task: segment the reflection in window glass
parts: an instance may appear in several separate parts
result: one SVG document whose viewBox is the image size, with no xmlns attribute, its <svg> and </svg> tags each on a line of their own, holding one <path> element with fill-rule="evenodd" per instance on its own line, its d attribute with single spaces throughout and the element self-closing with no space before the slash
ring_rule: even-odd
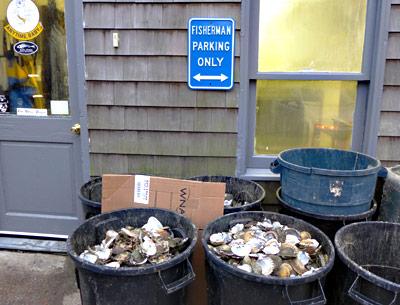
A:
<svg viewBox="0 0 400 305">
<path fill-rule="evenodd" d="M 43 115 L 52 114 L 54 108 L 53 114 L 69 114 L 68 103 L 68 80 L 65 25 L 64 14 L 64 0 L 26 0 L 22 1 L 10 0 L 1 0 L 0 5 L 0 36 L 1 40 L 0 47 L 0 96 L 4 96 L 8 103 L 8 112 L 17 113 L 17 108 L 30 109 L 47 109 Z M 39 13 L 39 20 L 44 30 L 36 37 L 18 38 L 8 32 L 3 28 L 11 24 L 18 29 L 19 33 L 26 34 L 37 24 L 35 17 L 36 7 Z M 36 44 L 39 50 L 35 53 L 22 55 L 21 52 L 32 47 Z M 7 16 L 7 11 L 10 6 L 15 11 Z M 14 50 L 18 43 L 20 49 Z"/>
<path fill-rule="evenodd" d="M 283 150 L 296 147 L 329 147 L 343 149 L 351 149 L 353 115 L 355 108 L 357 85 L 357 81 L 300 81 L 262 80 L 257 82 L 256 105 L 256 128 L 254 144 L 255 153 L 259 155 L 277 154 Z"/>
<path fill-rule="evenodd" d="M 366 12 L 367 0 L 260 0 L 259 39 L 258 71 L 263 72 L 298 72 L 302 71 L 361 72 L 362 58 L 366 20 Z"/>
</svg>

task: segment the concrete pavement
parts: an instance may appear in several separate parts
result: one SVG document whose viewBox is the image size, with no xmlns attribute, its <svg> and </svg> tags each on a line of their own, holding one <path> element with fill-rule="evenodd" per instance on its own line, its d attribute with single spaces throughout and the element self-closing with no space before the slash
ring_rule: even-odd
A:
<svg viewBox="0 0 400 305">
<path fill-rule="evenodd" d="M 74 268 L 73 264 L 67 256 L 50 254 L 8 251 L 0 250 L 0 305 L 81 305 L 79 291 L 76 286 Z"/>
</svg>

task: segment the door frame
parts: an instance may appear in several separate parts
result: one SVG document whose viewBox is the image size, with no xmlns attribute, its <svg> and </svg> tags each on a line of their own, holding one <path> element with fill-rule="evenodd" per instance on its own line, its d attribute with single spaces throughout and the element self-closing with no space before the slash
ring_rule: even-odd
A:
<svg viewBox="0 0 400 305">
<path fill-rule="evenodd" d="M 83 176 L 82 181 L 88 181 L 90 177 L 89 145 L 88 122 L 86 98 L 85 73 L 84 33 L 83 12 L 83 0 L 75 0 L 73 1 L 65 0 L 65 22 L 67 38 L 67 53 L 69 80 L 68 78 L 69 90 L 69 99 L 79 101 L 73 105 L 79 105 L 80 121 L 81 128 L 80 133 L 82 172 Z"/>
</svg>

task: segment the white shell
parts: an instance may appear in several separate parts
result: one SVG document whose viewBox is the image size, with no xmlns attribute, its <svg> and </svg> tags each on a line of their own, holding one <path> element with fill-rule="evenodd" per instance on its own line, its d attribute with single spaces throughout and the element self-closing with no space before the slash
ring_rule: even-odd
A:
<svg viewBox="0 0 400 305">
<path fill-rule="evenodd" d="M 272 225 L 272 229 L 273 229 L 283 228 L 283 226 L 280 222 L 276 221 L 277 222 L 273 222 Z"/>
<path fill-rule="evenodd" d="M 144 252 L 147 256 L 152 256 L 156 254 L 157 252 L 156 244 L 148 237 L 146 236 L 144 237 L 144 241 L 141 245 L 141 247 Z"/>
<path fill-rule="evenodd" d="M 252 272 L 252 268 L 251 266 L 247 264 L 242 264 L 244 265 L 239 265 L 236 267 L 242 270 L 248 272 Z"/>
<path fill-rule="evenodd" d="M 114 268 L 118 268 L 120 267 L 120 263 L 118 262 L 111 262 L 105 265 L 105 266 Z"/>
<path fill-rule="evenodd" d="M 297 258 L 304 266 L 308 264 L 310 260 L 310 258 L 309 254 L 303 251 L 300 251 L 297 256 Z"/>
<path fill-rule="evenodd" d="M 102 246 L 105 248 L 109 248 L 113 242 L 118 236 L 118 233 L 116 231 L 112 230 L 108 230 L 106 233 L 106 237 L 102 242 Z"/>
<path fill-rule="evenodd" d="M 249 245 L 245 244 L 233 244 L 235 245 L 231 245 L 231 252 L 235 255 L 240 257 L 244 257 L 249 255 L 251 253 L 252 249 L 253 248 Z"/>
<path fill-rule="evenodd" d="M 318 268 L 310 267 L 312 268 L 301 275 L 304 276 L 312 274 L 320 269 Z"/>
<path fill-rule="evenodd" d="M 271 258 L 267 257 L 263 257 L 265 258 L 258 259 L 256 263 L 260 266 L 262 270 L 262 274 L 266 276 L 270 275 L 273 271 L 275 266 Z"/>
<path fill-rule="evenodd" d="M 97 263 L 96 262 L 98 258 L 97 255 L 91 253 L 87 250 L 85 250 L 85 251 L 81 253 L 79 257 L 85 261 L 95 264 L 93 263 Z"/>
<path fill-rule="evenodd" d="M 257 225 L 258 226 L 264 227 L 266 229 L 271 229 L 273 227 L 271 221 L 268 219 L 264 219 L 264 221 L 262 222 L 258 222 Z"/>
<path fill-rule="evenodd" d="M 234 234 L 238 234 L 236 233 L 243 231 L 244 227 L 244 225 L 242 224 L 237 224 L 230 229 L 230 233 Z"/>
<path fill-rule="evenodd" d="M 265 242 L 262 240 L 258 238 L 252 238 L 245 244 L 251 246 L 252 250 L 252 253 L 256 253 L 260 251 L 265 246 Z"/>
<path fill-rule="evenodd" d="M 231 241 L 231 237 L 225 232 L 221 232 L 219 233 L 215 233 L 211 235 L 209 239 L 211 244 L 215 246 L 221 245 L 225 243 L 229 243 Z"/>
<path fill-rule="evenodd" d="M 232 204 L 233 199 L 229 200 L 224 200 L 224 206 L 231 206 Z"/>
<path fill-rule="evenodd" d="M 150 217 L 149 217 L 148 221 L 142 228 L 147 231 L 150 232 L 156 232 L 164 228 L 160 221 L 156 218 L 152 216 Z"/>
<path fill-rule="evenodd" d="M 95 255 L 101 260 L 106 260 L 110 258 L 112 253 L 112 250 L 107 248 L 105 248 L 101 246 L 95 246 Z"/>
<path fill-rule="evenodd" d="M 296 236 L 291 234 L 287 234 L 285 239 L 285 243 L 287 243 L 294 244 L 294 245 L 300 242 L 300 239 Z"/>
<path fill-rule="evenodd" d="M 264 253 L 268 255 L 275 255 L 279 253 L 280 251 L 280 246 L 279 242 L 275 239 L 271 239 L 267 241 L 263 250 Z"/>
</svg>

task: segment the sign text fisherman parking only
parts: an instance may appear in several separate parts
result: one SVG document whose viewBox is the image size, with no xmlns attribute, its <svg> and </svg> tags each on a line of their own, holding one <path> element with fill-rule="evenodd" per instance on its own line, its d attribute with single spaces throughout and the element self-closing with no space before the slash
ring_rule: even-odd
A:
<svg viewBox="0 0 400 305">
<path fill-rule="evenodd" d="M 188 24 L 188 86 L 192 89 L 227 90 L 233 88 L 234 66 L 234 45 L 235 23 L 233 19 L 229 18 L 190 18 Z"/>
</svg>

